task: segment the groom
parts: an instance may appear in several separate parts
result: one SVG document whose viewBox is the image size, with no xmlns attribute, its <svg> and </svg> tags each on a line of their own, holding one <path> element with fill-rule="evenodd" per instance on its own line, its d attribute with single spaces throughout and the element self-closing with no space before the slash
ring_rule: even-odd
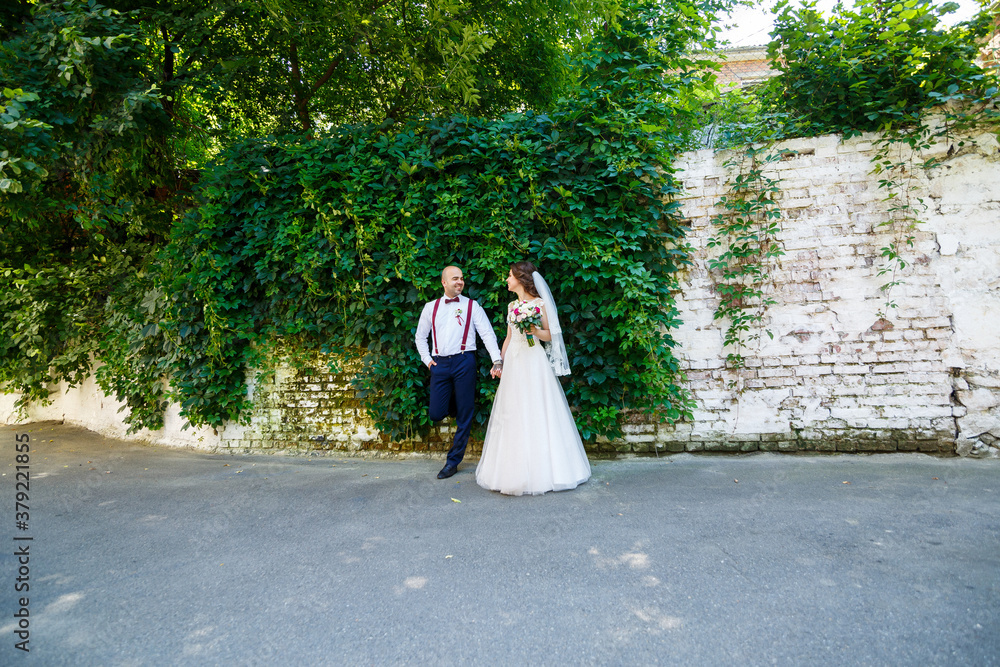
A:
<svg viewBox="0 0 1000 667">
<path fill-rule="evenodd" d="M 421 358 L 430 371 L 430 401 L 429 414 L 432 421 L 438 421 L 449 415 L 456 419 L 456 432 L 445 466 L 437 475 L 438 479 L 449 478 L 457 472 L 457 466 L 463 459 L 473 420 L 477 372 L 476 353 L 476 332 L 480 336 L 493 361 L 492 377 L 499 377 L 502 361 L 494 331 L 482 307 L 467 297 L 460 296 L 464 286 L 463 272 L 456 266 L 447 266 L 440 275 L 445 295 L 424 305 L 416 331 L 415 343 Z M 428 335 L 434 349 L 428 349 Z"/>
</svg>

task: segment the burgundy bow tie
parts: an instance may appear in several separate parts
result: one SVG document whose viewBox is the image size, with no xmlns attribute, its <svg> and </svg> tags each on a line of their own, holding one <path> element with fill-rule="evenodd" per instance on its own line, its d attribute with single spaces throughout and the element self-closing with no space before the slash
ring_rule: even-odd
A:
<svg viewBox="0 0 1000 667">
<path fill-rule="evenodd" d="M 461 299 L 457 296 L 453 298 L 447 298 L 443 301 L 447 304 L 450 303 L 457 302 Z"/>
</svg>

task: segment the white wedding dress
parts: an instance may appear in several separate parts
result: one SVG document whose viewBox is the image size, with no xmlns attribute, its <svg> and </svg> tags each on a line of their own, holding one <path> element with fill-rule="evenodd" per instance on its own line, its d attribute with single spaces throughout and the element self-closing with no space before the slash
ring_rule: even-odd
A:
<svg viewBox="0 0 1000 667">
<path fill-rule="evenodd" d="M 504 361 L 503 370 L 491 412 L 480 460 L 476 469 L 476 481 L 482 487 L 509 495 L 542 494 L 547 492 L 572 489 L 590 478 L 591 470 L 580 436 L 563 389 L 553 370 L 541 341 L 535 339 L 535 346 L 529 346 L 525 334 L 514 327 Z M 529 303 L 544 304 L 540 298 Z"/>
</svg>

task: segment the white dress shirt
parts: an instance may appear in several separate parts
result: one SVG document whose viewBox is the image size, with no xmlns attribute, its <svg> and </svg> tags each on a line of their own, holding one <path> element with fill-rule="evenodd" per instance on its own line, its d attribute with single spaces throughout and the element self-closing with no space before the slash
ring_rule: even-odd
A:
<svg viewBox="0 0 1000 667">
<path fill-rule="evenodd" d="M 458 303 L 446 303 L 442 297 L 434 323 L 437 342 L 436 356 L 447 356 L 460 353 L 470 301 L 468 297 L 460 294 Z M 482 340 L 494 363 L 500 362 L 501 356 L 495 333 L 484 310 L 478 303 L 473 302 L 472 322 L 466 342 L 465 351 L 476 350 L 476 332 Z M 432 360 L 432 354 L 428 340 L 431 333 L 435 301 L 429 301 L 423 308 L 416 331 L 415 342 L 422 361 L 426 365 Z"/>
</svg>

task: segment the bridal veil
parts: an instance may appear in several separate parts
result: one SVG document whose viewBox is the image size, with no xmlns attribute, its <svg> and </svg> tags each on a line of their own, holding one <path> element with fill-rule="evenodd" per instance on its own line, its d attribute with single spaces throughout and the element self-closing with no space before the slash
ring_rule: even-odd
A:
<svg viewBox="0 0 1000 667">
<path fill-rule="evenodd" d="M 547 345 L 543 344 L 553 370 L 557 376 L 570 375 L 570 367 L 558 315 L 557 305 L 546 282 L 539 272 L 535 271 L 532 276 L 536 290 L 545 303 L 551 341 Z"/>
</svg>

